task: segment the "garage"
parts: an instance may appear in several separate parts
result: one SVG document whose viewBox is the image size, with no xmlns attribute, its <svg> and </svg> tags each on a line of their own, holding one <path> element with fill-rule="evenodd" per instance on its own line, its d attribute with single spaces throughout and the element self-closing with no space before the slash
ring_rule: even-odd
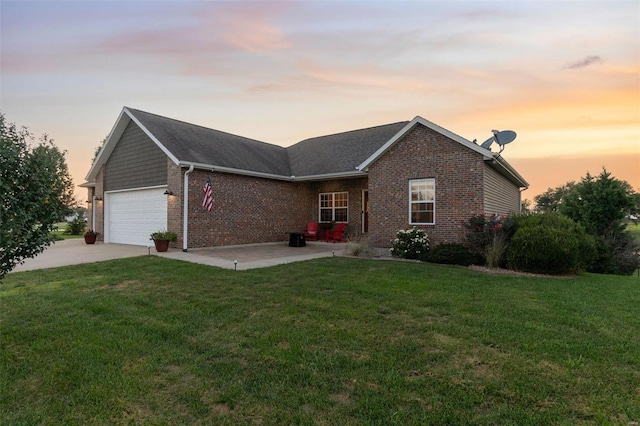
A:
<svg viewBox="0 0 640 426">
<path fill-rule="evenodd" d="M 150 234 L 159 230 L 167 229 L 167 197 L 164 193 L 165 189 L 164 188 L 145 189 L 105 193 L 105 242 L 146 246 L 151 245 Z"/>
</svg>

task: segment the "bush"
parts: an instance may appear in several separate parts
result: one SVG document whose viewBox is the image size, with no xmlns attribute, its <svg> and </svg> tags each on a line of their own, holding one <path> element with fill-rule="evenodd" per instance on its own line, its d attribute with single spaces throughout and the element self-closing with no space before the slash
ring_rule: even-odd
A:
<svg viewBox="0 0 640 426">
<path fill-rule="evenodd" d="M 640 265 L 640 257 L 638 244 L 631 233 L 627 232 L 611 233 L 606 237 L 597 237 L 596 241 L 597 255 L 588 267 L 586 271 L 594 273 L 628 275 L 633 274 Z"/>
<path fill-rule="evenodd" d="M 424 260 L 428 259 L 429 249 L 429 239 L 424 231 L 416 228 L 410 228 L 408 229 L 398 231 L 395 239 L 391 240 L 391 244 L 392 246 L 390 250 L 392 256 L 409 259 Z"/>
<path fill-rule="evenodd" d="M 469 220 L 462 222 L 467 231 L 466 236 L 466 241 L 471 249 L 484 254 L 496 235 L 505 235 L 507 242 L 513 234 L 514 230 L 514 224 L 512 218 L 496 214 L 489 215 L 480 214 L 472 216 Z"/>
<path fill-rule="evenodd" d="M 555 275 L 580 272 L 586 268 L 594 257 L 596 252 L 594 239 L 585 232 L 583 227 L 566 217 L 553 213 L 548 214 L 520 216 L 515 218 L 516 231 L 511 239 L 507 252 L 507 260 L 510 268 L 527 272 L 551 274 Z"/>
<path fill-rule="evenodd" d="M 484 259 L 482 255 L 473 251 L 463 244 L 457 243 L 443 243 L 438 245 L 432 250 L 430 252 L 429 261 L 435 263 L 468 266 L 472 264 L 484 264 Z"/>
<path fill-rule="evenodd" d="M 68 223 L 64 232 L 64 234 L 69 235 L 83 235 L 86 225 L 83 217 L 77 216 L 74 220 Z"/>
<path fill-rule="evenodd" d="M 371 257 L 375 255 L 375 251 L 371 247 L 369 243 L 367 234 L 357 234 L 354 236 L 349 237 L 346 250 L 350 254 L 357 257 Z"/>
<path fill-rule="evenodd" d="M 151 240 L 170 241 L 175 241 L 177 238 L 177 234 L 174 233 L 170 231 L 163 230 L 159 230 L 151 234 L 150 237 Z"/>
<path fill-rule="evenodd" d="M 515 230 L 513 221 L 511 217 L 495 214 L 489 215 L 481 214 L 473 216 L 463 223 L 467 231 L 466 236 L 466 240 L 469 247 L 474 251 L 480 253 L 484 256 L 486 264 L 491 267 L 505 266 L 505 252 L 509 241 Z"/>
</svg>

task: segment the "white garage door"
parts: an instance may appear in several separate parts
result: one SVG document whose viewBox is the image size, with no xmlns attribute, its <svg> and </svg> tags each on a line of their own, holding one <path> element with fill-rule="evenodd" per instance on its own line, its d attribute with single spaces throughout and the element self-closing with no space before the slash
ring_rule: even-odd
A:
<svg viewBox="0 0 640 426">
<path fill-rule="evenodd" d="M 164 193 L 165 188 L 155 189 L 137 190 L 107 194 L 106 203 L 108 227 L 106 231 L 108 235 L 107 242 L 114 243 L 138 245 L 154 245 L 149 236 L 152 232 L 167 229 L 167 197 Z"/>
</svg>

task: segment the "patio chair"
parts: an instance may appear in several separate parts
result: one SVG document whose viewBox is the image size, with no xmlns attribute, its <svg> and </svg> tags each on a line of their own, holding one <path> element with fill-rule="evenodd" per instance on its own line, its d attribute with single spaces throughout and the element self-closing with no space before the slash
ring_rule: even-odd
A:
<svg viewBox="0 0 640 426">
<path fill-rule="evenodd" d="M 325 240 L 328 242 L 343 242 L 345 241 L 344 237 L 344 233 L 345 223 L 338 223 L 335 229 L 329 230 L 326 231 L 325 236 Z"/>
<path fill-rule="evenodd" d="M 303 231 L 306 240 L 316 241 L 318 238 L 318 223 L 316 222 L 309 222 Z"/>
</svg>

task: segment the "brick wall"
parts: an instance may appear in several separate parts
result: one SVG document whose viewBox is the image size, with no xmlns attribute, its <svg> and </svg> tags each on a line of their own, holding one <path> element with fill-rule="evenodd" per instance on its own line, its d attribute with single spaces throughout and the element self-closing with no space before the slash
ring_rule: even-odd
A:
<svg viewBox="0 0 640 426">
<path fill-rule="evenodd" d="M 309 183 L 294 183 L 239 175 L 200 171 L 196 170 L 189 175 L 189 230 L 188 247 L 198 247 L 232 245 L 284 241 L 288 238 L 287 231 L 300 231 L 310 219 L 312 194 Z M 212 178 L 213 208 L 210 213 L 202 206 L 203 194 L 202 190 L 209 174 Z M 180 226 L 178 246 L 182 248 L 182 230 Z"/>
<path fill-rule="evenodd" d="M 483 178 L 484 164 L 482 155 L 422 125 L 418 125 L 395 145 L 369 168 L 369 184 L 370 212 L 369 219 L 370 243 L 377 247 L 388 247 L 397 230 L 409 227 L 409 179 L 435 178 L 436 192 L 435 225 L 416 226 L 425 230 L 430 237 L 432 246 L 439 243 L 461 241 L 464 237 L 464 231 L 461 222 L 472 215 L 483 211 Z"/>
<path fill-rule="evenodd" d="M 342 192 L 348 192 L 348 222 L 345 227 L 345 232 L 346 236 L 360 234 L 362 231 L 362 215 L 363 211 L 362 202 L 362 192 L 367 189 L 368 178 L 359 178 L 355 179 L 345 179 L 317 182 L 312 183 L 312 190 L 314 193 L 312 210 L 314 222 L 319 220 L 319 193 Z"/>
<path fill-rule="evenodd" d="M 367 187 L 367 178 L 337 180 L 322 182 L 287 182 L 232 174 L 195 170 L 189 176 L 189 229 L 188 248 L 284 241 L 288 239 L 287 231 L 301 231 L 309 221 L 317 221 L 319 216 L 319 192 L 349 192 L 349 222 L 345 230 L 348 234 L 361 232 L 362 193 Z M 184 173 L 187 169 L 181 169 L 168 161 L 168 188 L 175 194 L 171 197 L 168 213 L 168 229 L 178 234 L 178 239 L 173 246 L 181 249 L 183 244 L 182 231 L 182 193 Z M 209 174 L 212 178 L 213 206 L 212 212 L 207 212 L 202 206 L 203 194 L 202 190 Z"/>
</svg>

